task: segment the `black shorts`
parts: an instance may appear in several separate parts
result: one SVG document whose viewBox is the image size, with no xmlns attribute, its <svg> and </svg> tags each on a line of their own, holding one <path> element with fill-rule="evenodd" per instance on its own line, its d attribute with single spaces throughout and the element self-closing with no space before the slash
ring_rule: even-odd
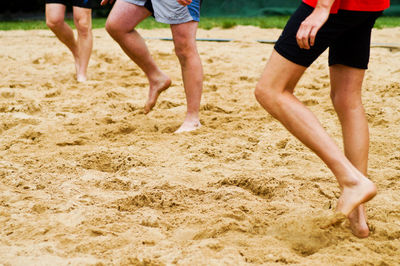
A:
<svg viewBox="0 0 400 266">
<path fill-rule="evenodd" d="M 312 12 L 315 8 L 302 3 L 289 20 L 275 46 L 275 50 L 281 55 L 287 59 L 297 64 L 308 67 L 329 47 L 329 65 L 340 64 L 361 69 L 367 69 L 369 60 L 370 52 L 371 32 L 376 20 L 382 13 L 382 11 L 376 12 L 353 11 L 341 10 L 336 14 L 331 14 L 326 22 L 317 33 L 314 45 L 308 50 L 299 48 L 296 39 L 296 34 L 301 24 Z"/>
<path fill-rule="evenodd" d="M 55 3 L 62 4 L 66 6 L 68 6 L 68 5 L 91 9 L 92 7 L 92 0 L 46 0 L 46 4 L 50 4 Z"/>
</svg>

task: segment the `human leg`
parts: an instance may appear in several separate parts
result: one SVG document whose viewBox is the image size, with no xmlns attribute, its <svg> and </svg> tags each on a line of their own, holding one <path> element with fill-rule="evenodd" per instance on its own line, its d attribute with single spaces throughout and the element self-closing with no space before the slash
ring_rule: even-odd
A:
<svg viewBox="0 0 400 266">
<path fill-rule="evenodd" d="M 117 0 L 106 22 L 106 29 L 110 35 L 121 47 L 126 54 L 143 70 L 149 81 L 150 86 L 149 93 L 149 97 L 145 106 L 145 113 L 147 113 L 153 108 L 160 93 L 171 85 L 171 81 L 169 77 L 159 69 L 151 55 L 143 39 L 135 29 L 136 26 L 144 19 L 152 14 L 144 7 L 128 3 L 122 0 Z"/>
<path fill-rule="evenodd" d="M 180 63 L 187 103 L 187 112 L 183 123 L 176 132 L 177 133 L 191 131 L 200 127 L 199 112 L 202 91 L 203 79 L 203 70 L 201 60 L 197 50 L 196 39 L 196 33 L 199 22 L 191 21 L 181 24 L 177 24 L 171 25 L 172 33 L 175 47 L 175 51 Z"/>
<path fill-rule="evenodd" d="M 343 139 L 345 155 L 350 161 L 363 175 L 367 175 L 368 156 L 369 144 L 369 135 L 368 124 L 362 103 L 361 96 L 361 91 L 365 70 L 338 64 L 330 67 L 331 89 L 331 98 L 335 109 L 337 113 L 342 126 Z M 367 223 L 365 209 L 362 204 L 350 213 L 349 217 L 351 230 L 358 237 L 363 238 L 369 236 L 369 229 Z"/>
<path fill-rule="evenodd" d="M 77 80 L 81 82 L 86 81 L 87 77 L 86 74 L 89 61 L 93 45 L 92 26 L 91 13 L 92 15 L 91 9 L 74 6 L 73 8 L 74 22 L 77 29 L 78 35 L 77 43 L 78 45 L 78 61 L 77 76 Z"/>
<path fill-rule="evenodd" d="M 366 174 L 367 172 L 369 141 L 369 133 L 368 124 L 364 108 L 362 104 L 361 93 L 361 89 L 365 71 L 364 69 L 359 69 L 341 65 L 334 65 L 330 67 L 331 89 L 331 98 L 335 109 L 337 113 L 342 126 L 344 146 L 345 155 L 362 173 Z"/>
<path fill-rule="evenodd" d="M 329 59 L 331 83 L 331 98 L 342 126 L 345 155 L 360 172 L 367 176 L 369 141 L 369 135 L 368 124 L 362 103 L 361 96 L 361 89 L 365 71 L 368 67 L 370 53 L 371 31 L 376 19 L 380 16 L 382 12 L 370 12 L 362 23 L 350 29 L 338 37 L 334 44 L 330 48 Z M 361 205 L 349 214 L 349 218 L 351 230 L 355 236 L 362 238 L 369 236 L 369 230 L 364 206 Z"/>
<path fill-rule="evenodd" d="M 78 44 L 75 39 L 73 31 L 69 25 L 64 21 L 66 6 L 62 4 L 55 3 L 46 4 L 46 22 L 47 26 L 51 29 L 59 40 L 66 45 L 73 55 L 75 60 L 77 71 L 78 69 Z"/>
<path fill-rule="evenodd" d="M 371 199 L 376 193 L 375 185 L 353 166 L 335 143 L 329 136 L 312 112 L 307 109 L 291 92 L 297 83 L 306 68 L 302 66 L 295 64 L 283 57 L 274 50 L 270 59 L 255 90 L 256 97 L 259 102 L 269 113 L 280 121 L 288 130 L 321 158 L 331 170 L 335 176 L 341 188 L 342 193 L 337 206 L 337 210 L 347 216 L 357 207 L 361 204 Z"/>
</svg>

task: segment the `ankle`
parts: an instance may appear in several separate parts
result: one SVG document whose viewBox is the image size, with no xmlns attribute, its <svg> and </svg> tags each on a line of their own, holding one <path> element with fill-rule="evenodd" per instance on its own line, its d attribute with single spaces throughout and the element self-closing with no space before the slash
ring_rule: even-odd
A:
<svg viewBox="0 0 400 266">
<path fill-rule="evenodd" d="M 350 188 L 356 186 L 360 183 L 360 180 L 356 178 L 352 177 L 347 177 L 342 184 L 343 187 L 346 188 Z"/>
<path fill-rule="evenodd" d="M 196 122 L 200 123 L 199 118 L 199 113 L 197 112 L 187 112 L 185 119 L 185 121 Z"/>
<path fill-rule="evenodd" d="M 166 76 L 162 71 L 158 69 L 159 70 L 155 70 L 150 73 L 147 74 L 148 79 L 150 84 L 157 84 L 164 81 Z"/>
</svg>

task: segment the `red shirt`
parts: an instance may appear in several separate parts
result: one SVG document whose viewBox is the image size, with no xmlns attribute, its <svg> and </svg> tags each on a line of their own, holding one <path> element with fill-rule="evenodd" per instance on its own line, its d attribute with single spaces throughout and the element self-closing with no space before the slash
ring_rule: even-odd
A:
<svg viewBox="0 0 400 266">
<path fill-rule="evenodd" d="M 357 11 L 382 11 L 390 7 L 390 0 L 335 0 L 331 9 L 331 13 L 336 13 L 340 9 L 344 10 Z M 310 6 L 315 7 L 317 4 L 318 0 L 303 0 L 303 2 Z"/>
</svg>

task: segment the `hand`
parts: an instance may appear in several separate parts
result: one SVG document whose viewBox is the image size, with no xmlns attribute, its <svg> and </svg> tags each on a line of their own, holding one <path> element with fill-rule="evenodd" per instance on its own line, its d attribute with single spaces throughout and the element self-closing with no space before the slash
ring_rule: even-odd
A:
<svg viewBox="0 0 400 266">
<path fill-rule="evenodd" d="M 329 16 L 329 10 L 316 8 L 301 24 L 296 36 L 297 42 L 301 49 L 310 49 L 311 46 L 314 46 L 316 36 L 321 27 L 325 24 Z"/>
<path fill-rule="evenodd" d="M 192 0 L 177 0 L 178 3 L 184 6 L 190 5 L 192 2 Z"/>
<path fill-rule="evenodd" d="M 107 3 L 111 4 L 115 1 L 113 0 L 102 0 L 100 4 L 102 5 L 102 6 L 107 4 Z"/>
</svg>

